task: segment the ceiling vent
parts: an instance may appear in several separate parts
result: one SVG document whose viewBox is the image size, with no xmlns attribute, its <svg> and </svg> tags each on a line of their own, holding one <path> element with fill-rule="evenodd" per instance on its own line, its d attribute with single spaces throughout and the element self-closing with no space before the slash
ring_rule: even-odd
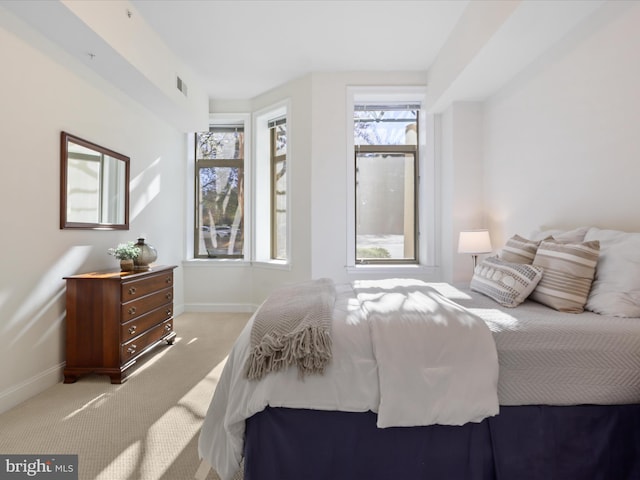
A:
<svg viewBox="0 0 640 480">
<path fill-rule="evenodd" d="M 185 82 L 178 76 L 176 76 L 176 83 L 177 89 L 181 91 L 186 98 L 187 95 L 187 86 Z"/>
</svg>

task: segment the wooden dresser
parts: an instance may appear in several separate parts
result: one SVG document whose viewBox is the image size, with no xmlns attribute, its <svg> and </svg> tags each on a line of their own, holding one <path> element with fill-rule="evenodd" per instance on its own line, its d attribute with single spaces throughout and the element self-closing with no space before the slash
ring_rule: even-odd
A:
<svg viewBox="0 0 640 480">
<path fill-rule="evenodd" d="M 173 271 L 176 266 L 153 266 L 150 270 L 142 272 L 123 272 L 115 270 L 88 273 L 66 277 L 66 364 L 64 370 L 64 383 L 73 383 L 82 375 L 93 373 L 110 375 L 111 383 L 124 383 L 128 371 L 143 355 L 162 343 L 172 344 L 176 335 L 173 329 Z"/>
</svg>

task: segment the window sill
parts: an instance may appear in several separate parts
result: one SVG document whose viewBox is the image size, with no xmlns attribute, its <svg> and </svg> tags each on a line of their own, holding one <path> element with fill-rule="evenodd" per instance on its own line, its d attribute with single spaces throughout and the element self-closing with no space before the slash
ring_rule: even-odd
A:
<svg viewBox="0 0 640 480">
<path fill-rule="evenodd" d="M 219 259 L 197 258 L 195 259 L 183 260 L 182 265 L 186 268 L 208 268 L 212 267 L 219 268 L 245 268 L 249 267 L 266 269 L 285 270 L 291 270 L 291 266 L 289 262 L 278 260 L 255 261 L 253 262 L 242 259 Z"/>
<path fill-rule="evenodd" d="M 370 264 L 366 265 L 354 265 L 345 267 L 348 275 L 361 277 L 364 276 L 386 277 L 397 276 L 415 276 L 432 280 L 438 280 L 440 275 L 440 268 L 436 266 L 430 266 L 413 264 L 403 265 L 391 265 Z"/>
<path fill-rule="evenodd" d="M 252 265 L 251 262 L 247 261 L 243 259 L 217 259 L 199 258 L 194 259 L 183 260 L 182 265 L 187 268 L 204 268 L 214 266 L 217 268 L 222 267 L 231 267 L 235 268 L 242 267 L 247 267 Z"/>
<path fill-rule="evenodd" d="M 257 261 L 252 264 L 257 268 L 272 269 L 279 270 L 287 270 L 287 271 L 291 270 L 291 264 L 286 261 L 282 260 L 265 260 L 261 261 Z"/>
</svg>

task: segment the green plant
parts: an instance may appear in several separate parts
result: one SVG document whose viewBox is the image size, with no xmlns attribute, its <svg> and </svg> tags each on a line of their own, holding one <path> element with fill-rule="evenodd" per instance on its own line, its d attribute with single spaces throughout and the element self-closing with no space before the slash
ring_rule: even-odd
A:
<svg viewBox="0 0 640 480">
<path fill-rule="evenodd" d="M 385 248 L 379 247 L 363 247 L 357 249 L 357 258 L 391 258 L 390 253 Z"/>
<path fill-rule="evenodd" d="M 140 253 L 140 250 L 133 241 L 128 242 L 119 244 L 117 247 L 108 249 L 108 254 L 112 255 L 116 258 L 121 260 L 130 259 L 134 259 L 138 257 Z"/>
</svg>

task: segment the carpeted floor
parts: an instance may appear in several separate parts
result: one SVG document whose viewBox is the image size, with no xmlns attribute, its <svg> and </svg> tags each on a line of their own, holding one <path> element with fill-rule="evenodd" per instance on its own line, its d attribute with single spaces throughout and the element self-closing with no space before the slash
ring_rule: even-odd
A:
<svg viewBox="0 0 640 480">
<path fill-rule="evenodd" d="M 111 385 L 107 376 L 90 376 L 82 378 L 73 384 L 58 384 L 0 416 L 0 454 L 78 454 L 79 480 L 192 480 L 199 465 L 197 446 L 199 430 L 229 350 L 251 315 L 243 313 L 185 313 L 175 319 L 176 343 L 172 346 L 161 345 L 143 361 L 123 385 Z M 206 479 L 218 479 L 211 471 Z"/>
</svg>

